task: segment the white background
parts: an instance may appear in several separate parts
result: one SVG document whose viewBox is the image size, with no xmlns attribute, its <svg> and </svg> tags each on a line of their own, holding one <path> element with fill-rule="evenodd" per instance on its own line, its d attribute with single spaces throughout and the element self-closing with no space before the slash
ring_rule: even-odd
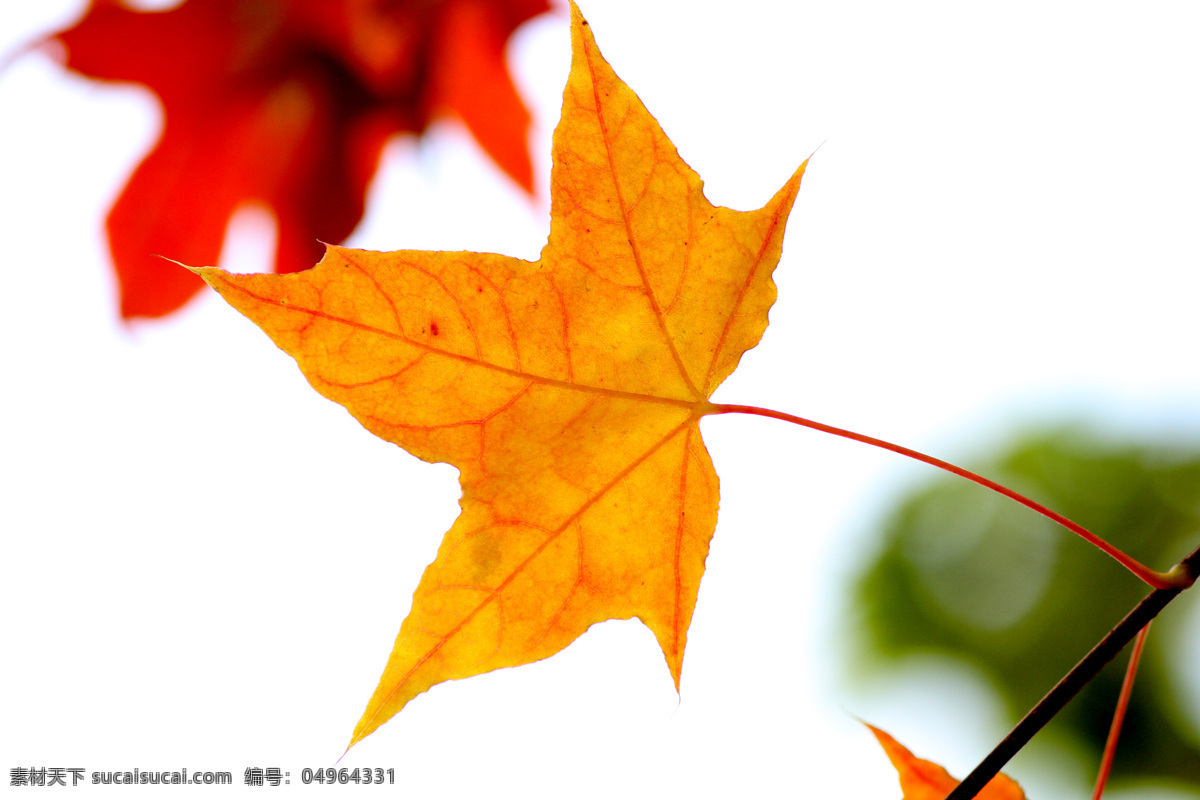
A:
<svg viewBox="0 0 1200 800">
<path fill-rule="evenodd" d="M 903 443 L 962 463 L 1027 422 L 1079 421 L 1111 435 L 1200 440 L 1200 271 L 1199 7 L 1192 3 L 689 2 L 598 0 L 583 5 L 603 53 L 658 118 L 719 205 L 758 208 L 818 146 L 788 227 L 770 330 L 713 399 L 778 408 Z M 0 769 L 22 766 L 233 771 L 238 794 L 323 793 L 298 786 L 300 769 L 334 764 L 374 686 L 419 576 L 458 509 L 455 470 L 423 463 L 365 433 L 341 408 L 314 394 L 293 364 L 255 328 L 209 292 L 165 322 L 120 323 L 102 230 L 106 209 L 160 128 L 158 107 L 142 90 L 88 83 L 33 53 L 0 72 L 0 241 L 3 269 L 0 522 L 3 538 Z M 931 470 L 865 447 L 760 418 L 708 418 L 703 429 L 722 481 L 721 516 L 690 634 L 680 698 L 649 632 L 635 622 L 603 623 L 552 660 L 436 687 L 344 757 L 339 766 L 395 768 L 396 790 L 354 788 L 364 797 L 896 797 L 895 774 L 855 716 L 870 720 L 961 776 L 1000 738 L 1008 723 L 964 670 L 918 662 L 902 674 L 926 692 L 849 689 L 838 624 L 839 584 L 867 550 L 882 509 Z M 536 259 L 548 231 L 549 144 L 569 60 L 567 17 L 563 6 L 516 37 L 512 63 L 536 116 L 537 203 L 524 199 L 453 122 L 391 145 L 366 220 L 349 243 L 372 248 L 478 249 Z M 81 3 L 0 1 L 0 55 L 75 18 Z M 1048 750 L 1017 773 L 1034 799 L 1085 795 L 1094 768 Z M 241 215 L 221 265 L 241 272 L 265 268 L 262 215 Z M 247 765 L 290 770 L 289 790 L 240 787 Z M 1200 664 L 1200 635 L 1175 645 L 1180 663 Z M 1200 689 L 1192 685 L 1194 735 L 1200 740 Z"/>
</svg>

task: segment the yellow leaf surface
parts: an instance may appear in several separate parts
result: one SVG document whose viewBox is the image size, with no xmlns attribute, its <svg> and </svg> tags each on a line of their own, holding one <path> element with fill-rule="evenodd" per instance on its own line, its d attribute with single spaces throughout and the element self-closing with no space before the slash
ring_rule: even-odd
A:
<svg viewBox="0 0 1200 800">
<path fill-rule="evenodd" d="M 377 688 L 353 734 L 352 746 L 434 684 L 549 657 L 599 621 L 638 617 L 655 633 L 677 687 L 686 637 L 717 514 L 718 480 L 697 427 L 713 391 L 764 332 L 775 291 L 771 278 L 803 166 L 761 210 L 741 213 L 707 203 L 699 177 L 688 167 L 640 101 L 603 60 L 578 9 L 572 6 L 573 60 L 553 146 L 551 234 L 538 262 L 470 252 L 371 252 L 331 247 L 315 269 L 287 275 L 234 275 L 209 267 L 196 272 L 291 355 L 317 391 L 346 407 L 368 430 L 430 462 L 448 462 L 460 469 L 461 512 L 421 580 Z"/>
<path fill-rule="evenodd" d="M 916 757 L 887 733 L 868 724 L 898 773 L 904 800 L 942 800 L 960 783 L 943 768 L 933 762 Z M 1025 800 L 1025 794 L 1016 782 L 1004 774 L 998 774 L 976 796 L 977 800 Z"/>
</svg>

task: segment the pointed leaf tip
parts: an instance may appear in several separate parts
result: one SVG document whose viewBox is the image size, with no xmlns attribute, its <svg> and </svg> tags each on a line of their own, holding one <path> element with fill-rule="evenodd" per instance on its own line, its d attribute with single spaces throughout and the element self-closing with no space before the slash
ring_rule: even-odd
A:
<svg viewBox="0 0 1200 800">
<path fill-rule="evenodd" d="M 153 254 L 155 258 L 159 258 L 181 267 L 194 273 L 199 274 L 199 268 L 193 267 L 177 260 L 161 254 Z"/>
<path fill-rule="evenodd" d="M 903 800 L 943 800 L 960 782 L 939 765 L 931 761 L 918 758 L 886 732 L 864 722 L 873 733 L 897 771 L 903 794 Z M 1006 775 L 1000 774 L 991 780 L 977 795 L 978 800 L 1026 800 L 1026 796 L 1018 784 Z"/>
</svg>

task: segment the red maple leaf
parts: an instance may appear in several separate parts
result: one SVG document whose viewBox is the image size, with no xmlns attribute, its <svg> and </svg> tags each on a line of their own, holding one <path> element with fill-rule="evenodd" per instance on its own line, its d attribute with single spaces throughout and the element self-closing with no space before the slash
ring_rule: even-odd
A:
<svg viewBox="0 0 1200 800">
<path fill-rule="evenodd" d="M 194 275 L 154 256 L 160 254 L 189 263 L 210 264 L 217 261 L 227 224 L 237 207 L 249 201 L 261 201 L 275 213 L 279 230 L 275 270 L 282 273 L 308 268 L 322 257 L 325 242 L 341 242 L 362 218 L 366 190 L 387 139 L 398 132 L 422 132 L 436 114 L 458 115 L 497 164 L 529 192 L 533 177 L 526 142 L 529 117 L 503 61 L 506 41 L 520 23 L 548 9 L 547 0 L 192 0 L 166 12 L 144 13 L 125 8 L 115 0 L 96 0 L 78 23 L 52 37 L 66 47 L 66 67 L 92 78 L 143 83 L 160 97 L 166 114 L 162 137 L 136 170 L 110 211 L 106 227 L 120 287 L 123 317 L 160 317 L 180 307 L 204 284 Z"/>
</svg>

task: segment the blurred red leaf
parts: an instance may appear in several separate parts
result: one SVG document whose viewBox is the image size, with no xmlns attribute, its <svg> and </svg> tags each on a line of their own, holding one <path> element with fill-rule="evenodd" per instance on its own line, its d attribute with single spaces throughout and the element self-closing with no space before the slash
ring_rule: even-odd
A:
<svg viewBox="0 0 1200 800">
<path fill-rule="evenodd" d="M 166 12 L 136 12 L 113 0 L 96 0 L 77 24 L 53 37 L 66 48 L 66 67 L 92 78 L 143 83 L 158 95 L 166 111 L 163 136 L 135 171 L 108 215 L 108 235 L 121 290 L 121 312 L 124 317 L 160 317 L 180 307 L 204 284 L 192 274 L 154 256 L 160 254 L 192 264 L 216 264 L 229 218 L 241 203 L 260 200 L 274 212 L 279 228 L 276 272 L 305 270 L 323 257 L 323 244 L 343 241 L 362 218 L 366 190 L 387 139 L 398 132 L 422 132 L 436 114 L 457 114 L 496 163 L 528 192 L 533 178 L 526 143 L 529 115 L 507 72 L 503 48 L 516 26 L 549 8 L 547 0 L 193 0 Z"/>
</svg>

